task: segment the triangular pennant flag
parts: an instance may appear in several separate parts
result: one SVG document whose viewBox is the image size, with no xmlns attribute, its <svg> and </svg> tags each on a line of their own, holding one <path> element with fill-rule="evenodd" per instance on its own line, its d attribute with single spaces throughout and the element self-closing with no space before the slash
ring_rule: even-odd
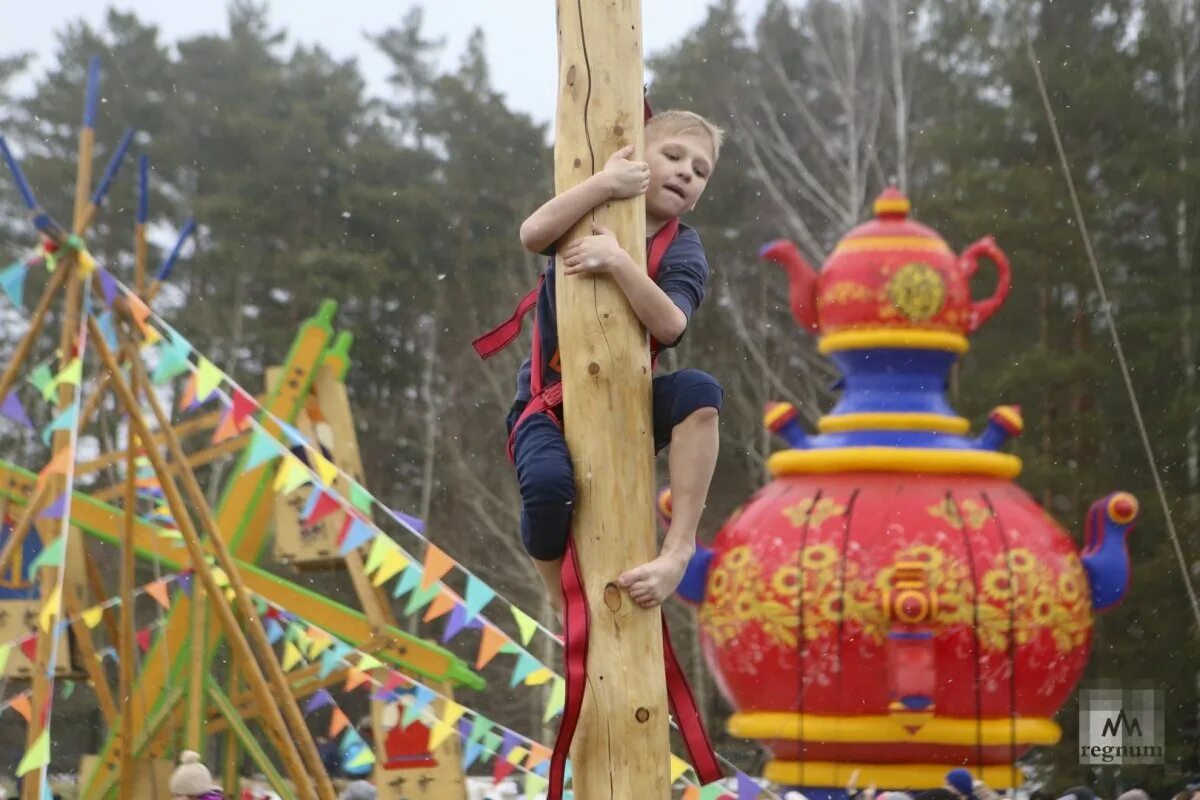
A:
<svg viewBox="0 0 1200 800">
<path fill-rule="evenodd" d="M 469 742 L 465 748 L 462 763 L 462 767 L 464 771 L 468 770 L 471 766 L 475 764 L 483 753 L 483 749 L 482 745 L 476 742 Z"/>
<path fill-rule="evenodd" d="M 51 625 L 51 620 L 59 616 L 61 612 L 61 587 L 57 584 L 44 604 L 39 614 L 39 624 L 43 632 L 49 632 Z"/>
<path fill-rule="evenodd" d="M 44 728 L 34 743 L 24 755 L 20 761 L 15 774 L 17 778 L 36 769 L 40 769 L 48 764 L 50 760 L 50 751 L 49 728 Z"/>
<path fill-rule="evenodd" d="M 105 311 L 98 316 L 97 320 L 101 335 L 111 352 L 117 350 L 120 344 L 116 330 L 115 323 L 115 319 L 112 311 Z"/>
<path fill-rule="evenodd" d="M 456 563 L 451 557 L 431 542 L 427 547 L 424 559 L 420 589 L 427 589 L 442 579 Z"/>
<path fill-rule="evenodd" d="M 370 682 L 370 675 L 354 666 L 347 669 L 347 679 L 343 691 L 350 692 L 359 687 Z"/>
<path fill-rule="evenodd" d="M 562 711 L 565 703 L 565 681 L 561 678 L 556 678 L 552 684 L 551 693 L 543 717 L 543 721 L 547 722 Z"/>
<path fill-rule="evenodd" d="M 100 285 L 103 298 L 106 305 L 110 307 L 115 300 L 118 293 L 118 288 L 115 280 L 112 274 L 102 267 L 98 271 L 98 278 Z"/>
<path fill-rule="evenodd" d="M 37 639 L 36 635 L 31 635 L 26 637 L 19 642 L 19 647 L 21 651 L 30 662 L 36 661 Z"/>
<path fill-rule="evenodd" d="M 540 765 L 548 760 L 552 756 L 552 751 L 548 748 L 536 742 L 531 742 L 529 755 L 525 765 L 525 769 L 530 770 L 536 769 Z"/>
<path fill-rule="evenodd" d="M 705 786 L 700 789 L 700 800 L 721 800 L 728 797 L 723 786 L 718 783 L 713 783 Z"/>
<path fill-rule="evenodd" d="M 441 592 L 442 586 L 435 585 L 425 589 L 418 589 L 413 591 L 410 595 L 403 613 L 406 617 L 412 615 L 424 608 Z"/>
<path fill-rule="evenodd" d="M 276 476 L 273 487 L 276 492 L 287 495 L 294 491 L 300 486 L 311 480 L 311 474 L 302 462 L 290 453 L 285 456 Z"/>
<path fill-rule="evenodd" d="M 308 650 L 308 656 L 309 660 L 314 660 L 333 645 L 332 639 L 326 635 L 322 636 L 310 636 L 311 644 Z"/>
<path fill-rule="evenodd" d="M 493 779 L 497 784 L 506 778 L 515 770 L 515 766 L 511 764 L 503 758 L 495 758 L 493 766 Z"/>
<path fill-rule="evenodd" d="M 77 681 L 72 680 L 62 680 L 62 689 L 60 693 L 60 697 L 65 700 L 72 696 L 75 690 Z"/>
<path fill-rule="evenodd" d="M 488 750 L 495 754 L 499 752 L 502 741 L 500 735 L 494 732 L 489 732 L 484 734 L 482 741 L 482 743 L 487 751 Z"/>
<path fill-rule="evenodd" d="M 424 523 L 419 519 L 410 515 L 392 509 L 388 509 L 389 515 L 402 525 L 409 528 L 417 533 L 423 533 L 424 527 Z"/>
<path fill-rule="evenodd" d="M 4 643 L 0 645 L 0 674 L 3 674 L 6 667 L 7 663 L 12 647 L 12 643 Z"/>
<path fill-rule="evenodd" d="M 348 515 L 347 526 L 339 550 L 339 554 L 344 555 L 360 547 L 370 541 L 376 534 L 370 525 L 356 515 Z"/>
<path fill-rule="evenodd" d="M 191 597 L 194 576 L 191 572 L 187 572 L 179 576 L 178 582 L 181 590 L 186 597 Z"/>
<path fill-rule="evenodd" d="M 372 505 L 371 496 L 364 487 L 357 483 L 352 483 L 350 487 L 350 502 L 352 506 L 365 514 L 370 512 Z"/>
<path fill-rule="evenodd" d="M 315 488 L 309 492 L 306 499 L 300 514 L 301 521 L 305 520 L 315 506 L 321 495 L 324 494 L 323 490 Z"/>
<path fill-rule="evenodd" d="M 77 356 L 69 361 L 65 367 L 42 388 L 43 398 L 50 402 L 53 391 L 61 385 L 78 386 L 82 379 L 82 360 Z"/>
<path fill-rule="evenodd" d="M 363 746 L 358 752 L 346 765 L 346 769 L 355 770 L 372 765 L 376 763 L 376 759 L 370 747 Z"/>
<path fill-rule="evenodd" d="M 195 403 L 205 403 L 221 383 L 224 374 L 214 364 L 202 355 L 198 361 L 195 373 Z"/>
<path fill-rule="evenodd" d="M 479 614 L 495 596 L 495 591 L 473 575 L 468 574 L 465 593 L 465 606 L 469 616 L 473 617 Z"/>
<path fill-rule="evenodd" d="M 136 640 L 139 647 L 143 653 L 149 650 L 151 645 L 152 633 L 151 628 L 144 628 L 136 632 Z"/>
<path fill-rule="evenodd" d="M 402 597 L 410 591 L 416 588 L 420 582 L 421 572 L 420 567 L 414 565 L 404 571 L 399 580 L 397 581 L 392 594 L 393 598 L 398 598 Z"/>
<path fill-rule="evenodd" d="M 43 443 L 49 446 L 51 437 L 55 431 L 72 430 L 75 426 L 79 411 L 78 405 L 72 404 L 66 408 L 63 412 L 58 415 L 47 425 L 42 429 L 41 436 Z"/>
<path fill-rule="evenodd" d="M 507 761 L 515 766 L 519 766 L 524 759 L 528 756 L 529 752 L 525 747 L 518 745 L 509 750 L 505 758 Z"/>
<path fill-rule="evenodd" d="M 441 721 L 448 726 L 453 726 L 463 715 L 465 711 L 465 707 L 450 699 L 446 699 L 443 704 Z"/>
<path fill-rule="evenodd" d="M 334 701 L 332 695 L 325 689 L 320 689 L 309 698 L 304 709 L 304 714 L 307 715 L 314 711 L 329 705 L 333 705 Z"/>
<path fill-rule="evenodd" d="M 700 800 L 701 796 L 699 787 L 692 785 L 686 786 L 680 800 Z"/>
<path fill-rule="evenodd" d="M 381 586 L 400 572 L 406 569 L 411 563 L 407 557 L 396 547 L 385 552 L 383 564 L 379 568 L 371 582 L 376 586 Z M 387 539 L 381 535 L 377 539 Z"/>
<path fill-rule="evenodd" d="M 239 387 L 235 387 L 231 398 L 232 412 L 233 419 L 238 431 L 243 430 L 249 417 L 258 409 L 258 405 L 254 399 L 247 394 Z"/>
<path fill-rule="evenodd" d="M 243 472 L 247 472 L 282 455 L 284 451 L 277 442 L 262 430 L 256 427 L 246 448 L 242 468 Z M 236 433 L 232 421 L 232 414 L 227 414 L 225 418 L 230 420 L 229 426 L 232 432 Z"/>
<path fill-rule="evenodd" d="M 503 738 L 500 744 L 498 754 L 503 757 L 507 757 L 515 747 L 519 745 L 522 740 L 518 735 L 511 731 L 506 730 L 503 735 Z M 522 758 L 526 755 L 523 751 Z"/>
<path fill-rule="evenodd" d="M 510 687 L 514 688 L 525 680 L 525 678 L 535 671 L 543 666 L 539 661 L 527 652 L 522 652 L 519 656 L 514 669 L 510 682 Z"/>
<path fill-rule="evenodd" d="M 533 798 L 540 795 L 548 786 L 548 781 L 541 776 L 531 772 L 527 772 L 524 777 L 523 788 L 524 797 Z"/>
<path fill-rule="evenodd" d="M 377 536 L 373 541 L 365 564 L 364 571 L 368 576 L 371 575 L 382 566 L 384 560 L 384 556 L 387 551 L 396 549 L 398 547 L 390 539 L 384 536 Z"/>
<path fill-rule="evenodd" d="M 436 721 L 430 729 L 430 733 L 427 746 L 427 751 L 431 753 L 435 751 L 454 731 L 454 727 L 441 721 Z"/>
<path fill-rule="evenodd" d="M 483 669 L 499 652 L 502 646 L 511 640 L 506 634 L 491 625 L 485 625 L 482 632 L 481 642 L 476 663 L 476 670 Z"/>
<path fill-rule="evenodd" d="M 232 412 L 226 412 L 221 418 L 214 432 L 212 439 L 212 444 L 216 445 L 233 438 L 238 435 L 239 431 L 233 416 Z"/>
<path fill-rule="evenodd" d="M 469 736 L 469 741 L 478 741 L 489 732 L 492 724 L 489 719 L 480 714 L 476 713 L 474 720 L 473 720 Z"/>
<path fill-rule="evenodd" d="M 294 447 L 304 448 L 308 443 L 307 439 L 299 429 L 289 423 L 276 419 L 275 421 L 282 433 L 285 439 Z"/>
<path fill-rule="evenodd" d="M 74 453 L 72 448 L 68 447 L 64 447 L 56 453 L 42 470 L 38 479 L 38 489 L 48 477 L 54 474 L 66 474 L 69 466 L 74 461 Z"/>
<path fill-rule="evenodd" d="M 331 716 L 328 734 L 330 738 L 337 737 L 341 731 L 349 725 L 349 719 L 340 707 L 335 706 Z"/>
<path fill-rule="evenodd" d="M 101 604 L 87 609 L 82 612 L 81 616 L 84 623 L 89 629 L 94 629 L 102 619 L 105 609 Z"/>
<path fill-rule="evenodd" d="M 0 407 L 0 414 L 26 428 L 33 429 L 34 426 L 27 413 L 16 391 L 12 390 L 6 395 Z"/>
<path fill-rule="evenodd" d="M 48 506 L 41 511 L 38 516 L 39 519 L 61 519 L 66 512 L 67 502 L 67 493 L 65 492 L 57 498 Z M 61 558 L 60 560 L 55 563 L 61 563 Z"/>
<path fill-rule="evenodd" d="M 341 509 L 341 504 L 337 498 L 333 495 L 325 492 L 318 492 L 316 500 L 312 506 L 302 518 L 305 525 L 314 525 L 327 517 L 331 514 Z"/>
<path fill-rule="evenodd" d="M 28 566 L 27 578 L 31 580 L 37 574 L 37 570 L 43 567 L 59 567 L 63 564 L 65 551 L 65 536 L 59 536 L 49 543 Z M 59 517 L 63 514 L 60 510 Z"/>
<path fill-rule="evenodd" d="M 131 313 L 138 326 L 145 332 L 147 327 L 146 322 L 151 313 L 149 307 L 136 294 L 130 293 L 125 296 Z"/>
<path fill-rule="evenodd" d="M 151 380 L 154 385 L 161 386 L 167 383 L 177 376 L 188 371 L 190 366 L 189 357 L 191 350 L 191 346 L 177 334 L 172 333 L 169 339 L 164 341 L 158 349 L 158 361 L 151 375 Z"/>
<path fill-rule="evenodd" d="M 165 610 L 170 610 L 171 604 L 169 599 L 167 583 L 165 579 L 161 579 L 150 583 L 145 586 L 145 592 L 157 601 Z"/>
<path fill-rule="evenodd" d="M 429 606 L 423 618 L 423 622 L 430 622 L 442 616 L 450 611 L 457 606 L 457 600 L 455 596 L 447 590 L 442 587 Z"/>
<path fill-rule="evenodd" d="M 8 705 L 19 714 L 28 722 L 32 720 L 32 711 L 30 698 L 28 694 L 23 693 L 11 699 Z"/>
<path fill-rule="evenodd" d="M 312 458 L 315 469 L 323 486 L 330 486 L 337 476 L 339 471 L 337 467 L 320 453 L 313 451 L 310 454 Z"/>
<path fill-rule="evenodd" d="M 281 660 L 281 665 L 284 672 L 289 672 L 301 661 L 302 655 L 297 646 L 290 641 L 285 643 L 283 653 Z"/>
<path fill-rule="evenodd" d="M 185 382 L 179 398 L 178 409 L 181 412 L 185 412 L 197 405 L 196 390 L 197 377 L 196 373 L 192 373 Z"/>
<path fill-rule="evenodd" d="M 371 654 L 364 653 L 360 657 L 357 665 L 357 669 L 367 672 L 383 667 L 383 662 Z"/>
<path fill-rule="evenodd" d="M 411 697 L 400 722 L 401 728 L 406 728 L 418 719 L 423 711 L 436 699 L 436 694 L 426 686 L 420 685 Z"/>
<path fill-rule="evenodd" d="M 525 677 L 523 681 L 524 685 L 532 687 L 540 686 L 548 682 L 556 677 L 555 673 L 548 667 L 540 666 Z"/>
<path fill-rule="evenodd" d="M 54 378 L 50 366 L 48 362 L 42 362 L 35 367 L 27 378 L 28 382 L 37 389 L 39 393 L 45 397 L 48 392 L 48 389 L 52 390 Z"/>
<path fill-rule="evenodd" d="M 451 615 L 441 638 L 441 643 L 446 643 L 453 639 L 457 634 L 467 627 L 468 623 L 468 619 L 465 608 L 460 605 L 456 605 L 452 610 Z"/>
<path fill-rule="evenodd" d="M 681 758 L 671 753 L 670 758 L 670 779 L 672 784 L 676 783 L 690 768 L 689 764 Z"/>
<path fill-rule="evenodd" d="M 19 308 L 23 307 L 23 295 L 25 279 L 28 269 L 24 263 L 16 262 L 5 268 L 0 274 L 0 286 L 13 304 Z"/>
<path fill-rule="evenodd" d="M 739 769 L 736 773 L 737 800 L 758 800 L 763 792 L 761 787 L 750 777 Z"/>
</svg>

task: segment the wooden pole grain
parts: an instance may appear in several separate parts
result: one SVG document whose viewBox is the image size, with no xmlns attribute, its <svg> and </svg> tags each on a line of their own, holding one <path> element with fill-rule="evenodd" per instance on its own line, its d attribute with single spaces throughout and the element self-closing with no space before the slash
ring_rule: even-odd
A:
<svg viewBox="0 0 1200 800">
<path fill-rule="evenodd" d="M 577 800 L 665 800 L 670 796 L 668 708 L 664 674 L 660 610 L 641 610 L 616 583 L 621 572 L 655 558 L 653 443 L 651 417 L 651 367 L 647 335 L 619 287 L 609 275 L 563 277 L 560 264 L 556 284 L 566 434 L 577 486 L 572 534 L 589 606 L 588 676 L 581 717 L 572 748 L 574 792 Z M 556 191 L 562 193 L 600 171 L 611 154 L 631 143 L 639 160 L 643 152 L 643 72 L 641 0 L 558 0 L 559 86 L 555 156 Z M 593 220 L 610 229 L 638 264 L 645 266 L 645 199 L 640 197 L 607 203 L 571 230 L 558 246 L 590 233 Z"/>
</svg>

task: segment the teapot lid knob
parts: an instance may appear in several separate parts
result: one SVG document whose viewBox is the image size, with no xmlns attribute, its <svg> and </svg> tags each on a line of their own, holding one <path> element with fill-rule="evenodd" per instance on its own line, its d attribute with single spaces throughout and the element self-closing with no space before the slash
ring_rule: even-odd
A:
<svg viewBox="0 0 1200 800">
<path fill-rule="evenodd" d="M 891 186 L 883 190 L 874 203 L 873 210 L 878 219 L 905 219 L 911 211 L 911 204 L 905 195 L 895 187 Z"/>
</svg>

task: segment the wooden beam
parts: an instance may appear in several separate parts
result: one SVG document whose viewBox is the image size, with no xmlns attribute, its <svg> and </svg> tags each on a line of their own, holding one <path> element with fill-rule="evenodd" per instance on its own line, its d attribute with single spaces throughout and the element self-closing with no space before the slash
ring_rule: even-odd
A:
<svg viewBox="0 0 1200 800">
<path fill-rule="evenodd" d="M 207 694 L 241 744 L 265 776 L 272 789 L 285 800 L 294 800 L 294 794 L 263 749 L 258 743 L 248 727 L 235 709 L 233 705 L 212 676 L 207 676 L 205 683 Z M 239 790 L 237 786 L 227 784 L 225 788 L 235 792 Z"/>
<path fill-rule="evenodd" d="M 660 609 L 642 610 L 615 583 L 622 572 L 656 557 L 650 361 L 646 333 L 619 287 L 609 275 L 564 277 L 560 262 L 556 285 L 566 433 L 577 485 L 572 533 L 590 613 L 590 639 L 583 713 L 571 748 L 575 797 L 579 800 L 665 800 L 670 797 L 668 709 L 664 676 Z M 641 0 L 557 0 L 559 47 L 559 91 L 555 155 L 556 192 L 561 193 L 593 176 L 616 150 L 631 143 L 639 160 L 643 153 L 643 71 Z M 605 204 L 574 227 L 559 244 L 560 253 L 568 242 L 592 233 L 593 220 L 609 228 L 638 265 L 645 265 L 645 199 L 641 196 Z"/>
<path fill-rule="evenodd" d="M 119 588 L 121 601 L 119 649 L 119 692 L 122 704 L 120 734 L 122 743 L 119 770 L 119 800 L 133 800 L 134 780 L 134 720 L 132 698 L 135 660 L 134 595 L 136 556 L 134 545 L 134 534 L 137 512 L 135 450 L 136 439 L 130 433 L 126 456 L 126 478 L 124 482 L 124 499 Z M 136 401 L 136 384 L 133 389 Z"/>
</svg>

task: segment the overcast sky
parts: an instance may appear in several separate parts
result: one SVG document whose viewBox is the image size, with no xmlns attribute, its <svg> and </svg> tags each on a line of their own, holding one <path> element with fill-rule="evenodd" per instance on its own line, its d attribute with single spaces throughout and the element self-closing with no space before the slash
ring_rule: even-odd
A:
<svg viewBox="0 0 1200 800">
<path fill-rule="evenodd" d="M 365 42 L 363 31 L 379 31 L 400 21 L 414 5 L 424 9 L 427 36 L 446 41 L 445 65 L 454 65 L 470 32 L 477 26 L 485 30 L 489 64 L 496 87 L 505 94 L 511 107 L 531 113 L 539 121 L 551 120 L 554 112 L 556 68 L 555 0 L 283 0 L 271 3 L 271 18 L 295 40 L 322 45 L 337 57 L 357 57 L 371 93 L 386 93 L 387 63 Z M 37 54 L 37 67 L 44 67 L 54 53 L 55 40 L 46 34 L 68 20 L 82 18 L 99 25 L 108 6 L 135 13 L 140 19 L 159 25 L 162 39 L 168 42 L 203 32 L 224 32 L 227 8 L 224 0 L 120 0 L 112 4 L 94 0 L 50 0 L 44 6 L 17 0 L 0 0 L 0 55 L 23 50 Z M 643 0 L 645 49 L 648 55 L 670 46 L 706 17 L 707 0 Z M 767 0 L 738 0 L 743 15 L 758 16 Z M 28 84 L 18 84 L 19 89 L 28 90 Z"/>
</svg>

